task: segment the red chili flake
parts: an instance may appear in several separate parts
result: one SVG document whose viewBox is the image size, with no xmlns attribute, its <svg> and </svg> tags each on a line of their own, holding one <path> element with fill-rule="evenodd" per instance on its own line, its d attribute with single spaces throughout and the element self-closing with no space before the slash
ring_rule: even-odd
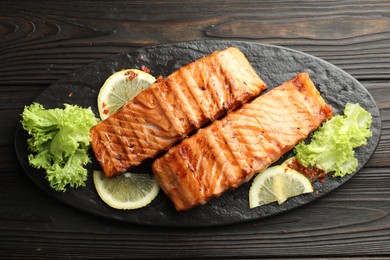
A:
<svg viewBox="0 0 390 260">
<path fill-rule="evenodd" d="M 104 101 L 102 104 L 102 108 L 105 108 L 107 105 Z"/>
<path fill-rule="evenodd" d="M 132 80 L 138 76 L 138 74 L 132 71 L 128 71 L 124 74 L 127 75 L 129 80 Z"/>
<path fill-rule="evenodd" d="M 141 70 L 145 72 L 146 73 L 150 73 L 150 68 L 149 70 L 146 66 L 142 65 Z"/>
<path fill-rule="evenodd" d="M 104 109 L 103 112 L 103 113 L 107 115 L 109 113 L 108 109 Z"/>
</svg>

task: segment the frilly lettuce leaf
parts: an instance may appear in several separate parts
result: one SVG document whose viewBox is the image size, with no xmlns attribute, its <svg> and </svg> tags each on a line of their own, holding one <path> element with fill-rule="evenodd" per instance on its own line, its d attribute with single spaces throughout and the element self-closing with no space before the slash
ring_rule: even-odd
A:
<svg viewBox="0 0 390 260">
<path fill-rule="evenodd" d="M 372 121 L 372 115 L 358 104 L 347 103 L 344 111 L 344 115 L 339 115 L 335 116 L 326 122 L 314 133 L 310 143 L 306 144 L 303 140 L 294 149 L 297 158 L 301 164 L 307 167 L 314 166 L 328 173 L 333 171 L 333 176 L 341 177 L 354 172 L 358 165 L 358 161 L 355 157 L 354 148 L 367 144 L 367 138 L 371 137 L 372 133 L 370 129 Z"/>
<path fill-rule="evenodd" d="M 87 171 L 83 166 L 88 163 L 90 159 L 87 152 L 89 147 L 89 129 L 98 122 L 91 109 L 82 108 L 75 105 L 64 104 L 64 109 L 57 108 L 53 109 L 46 109 L 41 105 L 34 102 L 31 106 L 26 106 L 23 112 L 21 122 L 24 129 L 28 132 L 31 137 L 27 140 L 29 149 L 33 153 L 28 156 L 30 165 L 36 168 L 42 168 L 46 170 L 46 178 L 49 182 L 51 187 L 58 191 L 66 191 L 66 186 L 75 187 L 83 186 L 87 177 Z"/>
</svg>

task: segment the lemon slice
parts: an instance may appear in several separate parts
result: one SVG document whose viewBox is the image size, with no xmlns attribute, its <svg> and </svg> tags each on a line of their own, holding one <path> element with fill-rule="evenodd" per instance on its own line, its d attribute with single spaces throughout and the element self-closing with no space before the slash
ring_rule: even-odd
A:
<svg viewBox="0 0 390 260">
<path fill-rule="evenodd" d="M 143 71 L 135 69 L 125 69 L 117 72 L 111 75 L 105 82 L 101 88 L 99 92 L 97 101 L 100 118 L 103 120 L 105 119 L 118 110 L 125 104 L 129 101 L 133 99 L 136 95 L 153 84 L 156 80 L 153 76 Z"/>
<path fill-rule="evenodd" d="M 258 174 L 253 181 L 253 182 L 249 191 L 249 200 L 250 208 L 252 208 L 275 202 L 282 203 L 289 198 L 306 193 L 314 192 L 310 181 L 303 175 L 285 165 L 277 165 L 269 168 Z"/>
<path fill-rule="evenodd" d="M 93 171 L 93 178 L 96 190 L 101 199 L 112 208 L 126 210 L 133 209 L 137 209 L 145 206 L 152 202 L 158 194 L 160 189 L 153 176 L 148 174 L 131 173 L 127 173 L 114 177 L 107 178 L 102 171 Z"/>
</svg>

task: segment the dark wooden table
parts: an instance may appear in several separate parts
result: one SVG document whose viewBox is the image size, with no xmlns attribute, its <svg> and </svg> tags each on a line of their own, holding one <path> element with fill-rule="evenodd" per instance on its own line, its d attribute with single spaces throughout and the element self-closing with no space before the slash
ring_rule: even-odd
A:
<svg viewBox="0 0 390 260">
<path fill-rule="evenodd" d="M 390 1 L 202 1 L 98 1 L 0 1 L 0 170 L 0 258 L 111 258 L 235 258 L 370 257 L 377 258 L 390 256 L 390 5 Z M 237 39 L 284 46 L 311 54 L 334 64 L 352 75 L 364 85 L 375 99 L 380 109 L 383 127 L 381 140 L 375 153 L 364 168 L 343 186 L 319 200 L 281 215 L 236 225 L 204 228 L 163 228 L 135 225 L 105 219 L 74 209 L 46 195 L 24 173 L 16 158 L 14 147 L 15 129 L 24 106 L 30 104 L 38 94 L 58 79 L 89 63 L 120 52 L 158 44 L 199 39 Z"/>
</svg>

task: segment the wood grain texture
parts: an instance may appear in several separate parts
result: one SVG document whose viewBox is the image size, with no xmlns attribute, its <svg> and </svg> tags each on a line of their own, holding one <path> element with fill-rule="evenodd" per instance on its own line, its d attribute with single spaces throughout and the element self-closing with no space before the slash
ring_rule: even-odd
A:
<svg viewBox="0 0 390 260">
<path fill-rule="evenodd" d="M 261 1 L 227 1 L 212 4 L 202 1 L 190 4 L 179 1 L 171 1 L 155 3 L 142 1 L 129 4 L 119 1 L 109 4 L 82 2 L 67 4 L 57 2 L 49 5 L 39 2 L 12 2 L 2 1 L 0 5 L 0 36 L 3 40 L 0 44 L 1 71 L 2 75 L 0 83 L 11 82 L 39 82 L 47 84 L 77 68 L 97 59 L 119 52 L 139 47 L 171 42 L 213 38 L 222 39 L 247 39 L 294 48 L 330 61 L 359 79 L 388 79 L 390 70 L 388 62 L 390 45 L 389 18 L 390 3 L 386 1 L 345 1 L 337 5 L 332 1 L 317 2 Z"/>
<path fill-rule="evenodd" d="M 384 1 L 205 1 L 116 1 L 0 1 L 0 121 L 0 182 L 2 186 L 0 196 L 0 259 L 108 258 L 136 258 L 140 259 L 173 258 L 295 258 L 362 257 L 379 259 L 390 256 L 390 17 L 390 1 Z M 49 197 L 36 187 L 23 172 L 16 158 L 14 148 L 14 131 L 24 106 L 31 103 L 38 94 L 53 82 L 82 66 L 115 53 L 157 44 L 199 39 L 239 39 L 284 46 L 309 53 L 332 63 L 356 77 L 370 92 L 380 108 L 383 126 L 381 140 L 375 153 L 364 169 L 343 186 L 315 202 L 292 211 L 267 219 L 223 227 L 188 229 L 173 229 L 139 226 L 99 218 L 64 205 Z"/>
</svg>

